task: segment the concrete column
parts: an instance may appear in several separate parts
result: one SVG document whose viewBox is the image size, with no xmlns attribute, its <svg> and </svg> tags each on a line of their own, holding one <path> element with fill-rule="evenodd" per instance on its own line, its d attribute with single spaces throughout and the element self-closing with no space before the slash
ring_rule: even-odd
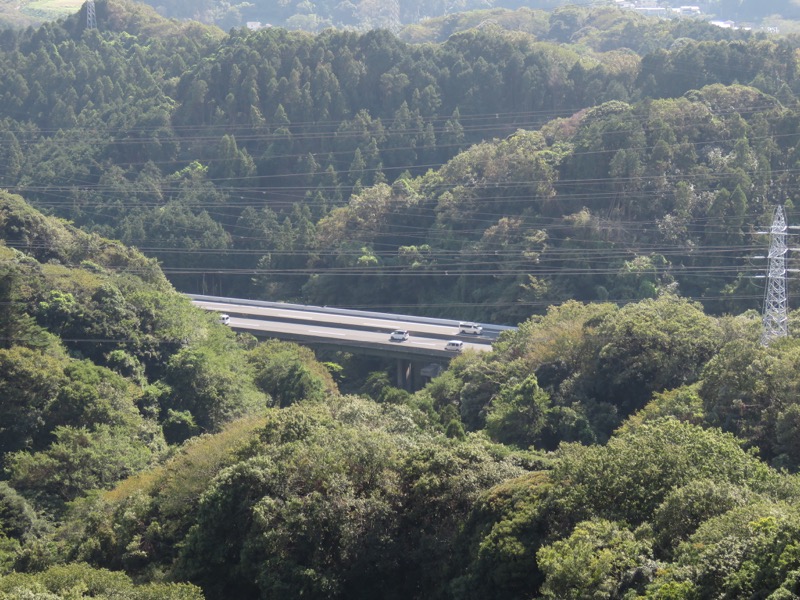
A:
<svg viewBox="0 0 800 600">
<path fill-rule="evenodd" d="M 413 363 L 405 359 L 397 359 L 397 378 L 396 387 L 407 391 L 411 391 L 413 367 Z"/>
</svg>

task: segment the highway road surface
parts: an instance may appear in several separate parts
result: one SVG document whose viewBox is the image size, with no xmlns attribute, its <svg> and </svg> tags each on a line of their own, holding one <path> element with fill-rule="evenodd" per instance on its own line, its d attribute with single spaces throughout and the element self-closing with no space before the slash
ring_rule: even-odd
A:
<svg viewBox="0 0 800 600">
<path fill-rule="evenodd" d="M 293 340 L 300 342 L 333 344 L 353 348 L 372 348 L 388 351 L 393 354 L 415 355 L 444 358 L 451 358 L 459 353 L 445 350 L 447 340 L 410 334 L 409 339 L 402 341 L 393 341 L 389 339 L 389 333 L 323 325 L 312 322 L 287 322 L 231 316 L 229 326 L 235 329 L 282 339 Z M 464 341 L 463 350 L 487 351 L 491 350 L 491 344 Z"/>
<path fill-rule="evenodd" d="M 208 310 L 230 315 L 229 327 L 258 335 L 310 343 L 338 344 L 344 347 L 370 348 L 393 354 L 415 355 L 444 358 L 451 358 L 459 353 L 444 348 L 449 340 L 462 340 L 464 350 L 489 351 L 498 331 L 486 330 L 480 335 L 459 333 L 458 322 L 423 318 L 421 323 L 413 317 L 395 316 L 379 313 L 375 317 L 363 311 L 338 311 L 317 307 L 299 307 L 274 303 L 253 304 L 248 301 L 245 305 L 232 299 L 223 301 L 193 298 L 194 304 Z M 398 329 L 407 330 L 410 335 L 406 341 L 393 341 L 389 339 L 390 332 Z"/>
</svg>

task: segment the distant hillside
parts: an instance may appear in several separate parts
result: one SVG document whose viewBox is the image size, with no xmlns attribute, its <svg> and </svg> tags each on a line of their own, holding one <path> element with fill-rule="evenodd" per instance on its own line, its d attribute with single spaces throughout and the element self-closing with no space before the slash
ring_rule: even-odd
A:
<svg viewBox="0 0 800 600">
<path fill-rule="evenodd" d="M 135 0 L 97 0 L 95 4 L 97 17 L 103 28 L 115 31 L 125 31 L 131 34 L 144 34 L 153 36 L 176 35 L 185 35 L 194 29 L 202 29 L 213 35 L 222 35 L 221 31 L 215 28 L 202 27 L 197 23 L 180 22 L 176 19 L 171 20 L 159 15 L 154 8 Z M 82 27 L 85 23 L 86 16 L 85 0 L 0 0 L 0 28 L 5 27 L 20 28 L 60 20 L 75 27 Z"/>
<path fill-rule="evenodd" d="M 4 33 L 0 52 L 0 183 L 38 208 L 106 238 L 117 239 L 158 260 L 172 284 L 183 291 L 407 311 L 515 323 L 566 299 L 627 302 L 672 290 L 697 300 L 714 313 L 756 307 L 763 295 L 755 278 L 765 242 L 757 233 L 770 217 L 770 203 L 779 185 L 791 196 L 795 187 L 793 110 L 800 92 L 795 38 L 726 30 L 697 22 L 649 19 L 611 7 L 566 7 L 547 13 L 528 10 L 491 14 L 527 25 L 513 32 L 490 22 L 446 35 L 470 22 L 444 20 L 416 30 L 422 39 L 448 38 L 443 42 L 407 43 L 386 31 L 326 31 L 318 35 L 276 28 L 231 31 L 159 17 L 151 8 L 121 0 L 97 1 L 98 30 L 86 31 L 80 14 L 41 27 Z"/>
<path fill-rule="evenodd" d="M 0 360 L 0 460 L 6 469 L 0 479 L 8 479 L 41 507 L 60 514 L 66 503 L 89 491 L 109 487 L 119 479 L 160 461 L 169 446 L 201 433 L 217 431 L 231 421 L 247 415 L 262 413 L 270 403 L 290 402 L 298 394 L 305 398 L 334 392 L 336 387 L 328 371 L 315 361 L 310 351 L 276 343 L 258 353 L 259 366 L 250 365 L 245 350 L 228 327 L 218 323 L 215 316 L 195 307 L 169 284 L 155 261 L 120 243 L 81 231 L 57 218 L 43 215 L 17 196 L 0 191 Z M 62 464 L 70 458 L 59 455 L 61 445 L 82 443 L 91 454 L 82 466 Z M 292 375 L 291 387 L 279 373 L 259 384 L 255 380 L 261 371 L 270 368 L 277 359 Z M 61 479 L 56 471 L 42 472 L 41 461 L 71 469 L 69 478 Z M 75 440 L 81 435 L 88 437 L 83 443 Z"/>
<path fill-rule="evenodd" d="M 215 25 L 225 30 L 244 26 L 248 22 L 315 32 L 331 27 L 365 30 L 380 28 L 396 31 L 410 26 L 413 33 L 405 33 L 408 39 L 417 39 L 419 34 L 414 27 L 419 24 L 425 29 L 442 29 L 442 25 L 430 24 L 431 19 L 445 22 L 444 30 L 458 31 L 468 22 L 474 26 L 488 19 L 499 22 L 503 26 L 518 29 L 520 25 L 511 23 L 503 13 L 519 10 L 548 11 L 573 4 L 565 0 L 459 0 L 443 3 L 403 0 L 397 3 L 362 0 L 351 2 L 337 2 L 326 0 L 310 3 L 302 0 L 230 2 L 226 0 L 142 0 L 164 16 L 181 20 L 191 20 Z M 787 20 L 800 18 L 800 4 L 791 0 L 775 0 L 768 2 L 753 0 L 705 0 L 698 3 L 705 14 L 711 17 L 758 25 L 762 22 L 792 24 Z M 23 27 L 64 18 L 81 10 L 85 0 L 0 0 L 0 27 Z M 676 1 L 671 4 L 677 7 L 683 3 Z"/>
<path fill-rule="evenodd" d="M 84 0 L 0 0 L 0 27 L 26 27 L 32 25 L 37 25 L 47 21 L 55 20 L 77 12 L 83 4 Z"/>
<path fill-rule="evenodd" d="M 459 17 L 459 13 L 497 9 L 514 10 L 521 8 L 536 10 L 550 10 L 567 5 L 592 5 L 596 7 L 602 3 L 574 3 L 563 0 L 458 0 L 447 2 L 426 2 L 422 0 L 402 0 L 398 2 L 375 2 L 371 0 L 356 0 L 349 2 L 322 0 L 313 3 L 300 0 L 287 0 L 279 2 L 272 0 L 253 0 L 249 2 L 231 2 L 218 0 L 146 0 L 166 16 L 217 24 L 224 29 L 240 26 L 249 21 L 277 26 L 316 32 L 328 27 L 343 27 L 360 29 L 385 28 L 395 30 L 431 19 Z M 790 19 L 800 17 L 800 6 L 794 0 L 773 0 L 769 2 L 754 0 L 705 0 L 698 3 L 706 15 L 718 18 L 759 23 L 763 19 L 777 15 Z M 677 7 L 685 4 L 677 0 L 671 4 Z"/>
<path fill-rule="evenodd" d="M 535 0 L 524 2 L 517 0 L 457 0 L 444 3 L 409 0 L 376 2 L 372 0 L 356 0 L 352 2 L 342 2 L 331 0 L 322 0 L 312 3 L 301 0 L 289 0 L 278 2 L 271 0 L 255 0 L 248 2 L 230 2 L 219 0 L 146 0 L 163 15 L 184 19 L 195 19 L 203 22 L 216 24 L 225 29 L 240 26 L 249 20 L 267 25 L 317 32 L 329 27 L 352 28 L 363 30 L 379 28 L 395 30 L 402 26 L 419 22 L 424 19 L 454 13 L 494 7 L 514 9 L 524 6 L 533 9 L 550 9 L 570 3 L 565 0 Z"/>
<path fill-rule="evenodd" d="M 760 344 L 768 226 L 778 203 L 792 226 L 800 221 L 800 39 L 646 18 L 605 5 L 478 12 L 445 17 L 405 29 L 402 40 L 390 31 L 219 28 L 160 16 L 153 8 L 122 0 L 97 0 L 98 29 L 87 30 L 81 12 L 44 25 L 0 32 L 0 598 L 226 600 L 431 600 L 797 598 L 800 588 L 800 310 L 789 311 L 789 336 Z M 421 390 L 395 388 L 397 361 L 253 338 L 197 308 L 178 290 L 437 315 L 514 324 L 486 353 L 460 352 Z M 386 3 L 276 3 L 310 21 L 327 10 L 386 9 Z M 788 277 L 792 309 L 799 285 Z"/>
</svg>

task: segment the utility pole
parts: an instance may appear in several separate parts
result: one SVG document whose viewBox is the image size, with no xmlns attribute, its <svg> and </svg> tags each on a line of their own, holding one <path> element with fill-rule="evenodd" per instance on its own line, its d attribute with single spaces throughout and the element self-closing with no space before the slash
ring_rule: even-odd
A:
<svg viewBox="0 0 800 600">
<path fill-rule="evenodd" d="M 95 6 L 94 0 L 87 0 L 86 5 L 86 29 L 97 29 Z"/>
<path fill-rule="evenodd" d="M 788 336 L 787 291 L 787 281 L 786 254 L 788 249 L 786 244 L 787 228 L 783 207 L 779 206 L 775 210 L 772 225 L 770 229 L 770 244 L 768 258 L 769 262 L 762 321 L 761 343 L 765 346 L 769 345 L 775 338 Z"/>
</svg>

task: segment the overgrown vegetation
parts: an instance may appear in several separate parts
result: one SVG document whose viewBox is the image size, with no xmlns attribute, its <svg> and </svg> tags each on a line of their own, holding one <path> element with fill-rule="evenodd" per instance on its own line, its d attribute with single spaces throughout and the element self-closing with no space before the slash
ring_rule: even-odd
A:
<svg viewBox="0 0 800 600">
<path fill-rule="evenodd" d="M 800 338 L 793 334 L 766 347 L 759 343 L 760 256 L 776 193 L 796 219 L 797 40 L 642 19 L 606 7 L 491 13 L 528 24 L 514 32 L 470 25 L 473 13 L 406 30 L 407 43 L 386 32 L 221 31 L 164 20 L 143 6 L 114 1 L 96 3 L 101 29 L 84 32 L 80 15 L 0 38 L 0 201 L 0 598 L 362 598 L 439 600 L 792 598 L 799 595 Z M 415 394 L 394 388 L 386 373 L 331 353 L 322 364 L 308 348 L 236 334 L 188 302 L 176 289 L 398 310 L 514 324 L 487 353 L 459 355 L 444 372 Z"/>
<path fill-rule="evenodd" d="M 766 242 L 758 233 L 770 222 L 772 193 L 794 190 L 796 40 L 721 29 L 689 21 L 653 21 L 607 7 L 556 10 L 540 22 L 542 37 L 490 28 L 470 29 L 433 44 L 406 44 L 385 31 L 359 33 L 329 30 L 317 36 L 278 29 L 222 32 L 163 20 L 142 6 L 113 0 L 96 4 L 102 29 L 85 32 L 80 15 L 33 30 L 5 33 L 0 54 L 3 184 L 42 209 L 158 258 L 173 284 L 182 290 L 326 304 L 388 308 L 442 315 L 460 306 L 459 317 L 515 324 L 565 299 L 622 302 L 651 297 L 666 289 L 700 300 L 711 313 L 738 312 L 758 306 L 759 289 L 751 277 Z"/>
<path fill-rule="evenodd" d="M 390 395 L 380 386 L 379 401 L 339 394 L 329 372 L 306 350 L 283 342 L 255 344 L 193 309 L 140 253 L 37 213 L 16 197 L 5 194 L 0 212 L 4 239 L 29 240 L 29 252 L 3 247 L 5 346 L 0 352 L 1 444 L 5 478 L 0 487 L 0 592 L 10 598 L 47 593 L 56 597 L 207 598 L 308 596 L 314 598 L 561 598 L 594 596 L 636 598 L 702 598 L 719 593 L 792 594 L 795 590 L 798 484 L 798 400 L 797 337 L 787 338 L 767 348 L 758 343 L 758 315 L 713 317 L 698 304 L 668 295 L 627 305 L 566 303 L 503 334 L 492 353 L 464 354 L 442 375 L 414 395 Z"/>
</svg>

